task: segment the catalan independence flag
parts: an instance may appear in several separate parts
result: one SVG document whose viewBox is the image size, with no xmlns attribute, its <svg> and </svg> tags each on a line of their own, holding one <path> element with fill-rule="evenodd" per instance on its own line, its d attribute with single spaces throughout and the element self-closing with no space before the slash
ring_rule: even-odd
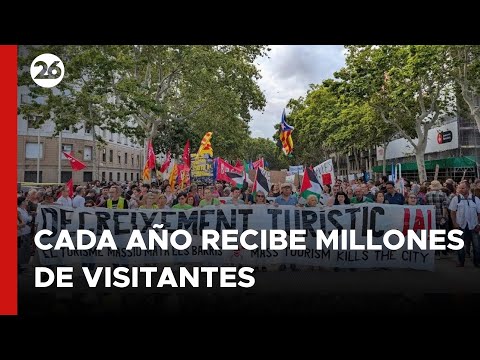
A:
<svg viewBox="0 0 480 360">
<path fill-rule="evenodd" d="M 286 118 L 285 109 L 284 109 L 282 114 L 281 125 L 280 140 L 282 144 L 282 149 L 285 155 L 289 155 L 293 150 L 293 141 L 292 136 L 291 134 L 294 129 L 295 128 L 291 126 L 286 123 Z"/>
</svg>

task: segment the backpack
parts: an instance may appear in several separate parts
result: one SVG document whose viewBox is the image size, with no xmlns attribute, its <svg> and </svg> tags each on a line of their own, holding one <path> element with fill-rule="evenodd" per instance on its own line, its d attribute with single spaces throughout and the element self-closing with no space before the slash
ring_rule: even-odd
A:
<svg viewBox="0 0 480 360">
<path fill-rule="evenodd" d="M 460 195 L 457 195 L 457 201 L 458 199 L 457 208 L 458 210 L 458 204 L 459 204 L 461 200 L 465 200 L 469 201 L 468 197 L 467 199 L 461 199 Z M 476 198 L 477 198 L 474 194 L 473 197 L 473 201 L 476 206 Z"/>
</svg>

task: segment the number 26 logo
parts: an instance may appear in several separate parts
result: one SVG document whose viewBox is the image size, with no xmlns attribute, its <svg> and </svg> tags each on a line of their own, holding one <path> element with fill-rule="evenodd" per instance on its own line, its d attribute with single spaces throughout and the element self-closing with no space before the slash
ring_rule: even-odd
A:
<svg viewBox="0 0 480 360">
<path fill-rule="evenodd" d="M 45 53 L 36 57 L 33 61 L 30 68 L 30 73 L 33 80 L 36 84 L 42 87 L 49 88 L 53 87 L 60 83 L 64 76 L 64 65 L 60 58 L 53 54 Z"/>
</svg>

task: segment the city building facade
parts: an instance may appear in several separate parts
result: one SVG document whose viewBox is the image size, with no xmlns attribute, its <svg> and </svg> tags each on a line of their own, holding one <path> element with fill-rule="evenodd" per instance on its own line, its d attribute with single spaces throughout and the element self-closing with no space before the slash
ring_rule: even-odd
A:
<svg viewBox="0 0 480 360">
<path fill-rule="evenodd" d="M 125 136 L 95 127 L 97 138 L 101 137 L 104 142 L 94 139 L 93 130 L 82 123 L 76 124 L 76 130 L 72 127 L 54 136 L 55 125 L 52 120 L 47 121 L 38 128 L 34 128 L 35 120 L 19 115 L 17 123 L 18 128 L 17 175 L 17 182 L 64 183 L 73 178 L 73 184 L 84 184 L 94 180 L 122 182 L 140 180 L 144 162 L 144 147 L 132 139 Z M 72 171 L 70 163 L 63 154 L 63 152 L 69 153 L 86 165 L 85 169 L 78 171 Z"/>
</svg>

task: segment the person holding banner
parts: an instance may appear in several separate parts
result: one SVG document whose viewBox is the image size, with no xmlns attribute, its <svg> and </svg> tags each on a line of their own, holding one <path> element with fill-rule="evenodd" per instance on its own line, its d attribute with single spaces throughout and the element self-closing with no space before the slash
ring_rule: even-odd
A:
<svg viewBox="0 0 480 360">
<path fill-rule="evenodd" d="M 255 199 L 255 203 L 253 204 L 260 205 L 265 205 L 269 204 L 267 202 L 266 195 L 262 192 L 264 191 L 258 190 L 256 193 Z"/>
<path fill-rule="evenodd" d="M 284 183 L 283 185 L 282 183 L 281 192 L 283 194 L 275 198 L 275 204 L 276 206 L 281 205 L 293 205 L 293 206 L 297 205 L 297 198 L 293 196 L 292 195 L 292 185 L 288 183 Z"/>
<path fill-rule="evenodd" d="M 364 196 L 364 190 L 361 186 L 357 186 L 355 190 L 355 196 L 351 199 L 351 203 L 353 204 L 366 203 L 370 203 L 374 201 L 368 197 Z"/>
<path fill-rule="evenodd" d="M 192 208 L 192 206 L 186 203 L 187 195 L 186 193 L 180 193 L 177 198 L 178 201 L 179 202 L 172 207 L 174 209 L 188 210 Z"/>
<path fill-rule="evenodd" d="M 305 207 L 317 207 L 318 205 L 318 199 L 316 195 L 312 194 L 307 197 Z"/>
<path fill-rule="evenodd" d="M 404 205 L 405 201 L 404 195 L 396 191 L 395 186 L 395 185 L 392 181 L 388 181 L 386 184 L 386 189 L 385 200 L 390 204 Z"/>
<path fill-rule="evenodd" d="M 116 187 L 115 185 L 110 187 L 109 194 L 110 198 L 106 201 L 106 207 L 110 209 L 128 209 L 128 203 L 125 198 L 121 197 L 120 194 L 120 190 L 117 185 Z"/>
<path fill-rule="evenodd" d="M 155 203 L 155 194 L 152 192 L 148 192 L 145 197 L 145 204 L 140 206 L 139 208 L 142 209 L 158 209 L 158 207 Z"/>
<path fill-rule="evenodd" d="M 334 202 L 333 206 L 334 205 L 348 205 L 350 204 L 350 200 L 344 192 L 340 191 L 336 194 Z"/>
<path fill-rule="evenodd" d="M 201 200 L 199 206 L 201 207 L 214 205 L 216 206 L 221 204 L 219 199 L 213 197 L 212 188 L 210 187 L 208 187 L 204 189 L 204 199 Z"/>
<path fill-rule="evenodd" d="M 378 204 L 384 204 L 389 203 L 385 200 L 385 196 L 383 192 L 379 191 L 374 195 L 374 202 Z"/>
<path fill-rule="evenodd" d="M 165 194 L 160 194 L 158 198 L 158 203 L 157 208 L 160 209 L 166 209 L 170 208 L 167 204 L 167 198 Z"/>
</svg>

